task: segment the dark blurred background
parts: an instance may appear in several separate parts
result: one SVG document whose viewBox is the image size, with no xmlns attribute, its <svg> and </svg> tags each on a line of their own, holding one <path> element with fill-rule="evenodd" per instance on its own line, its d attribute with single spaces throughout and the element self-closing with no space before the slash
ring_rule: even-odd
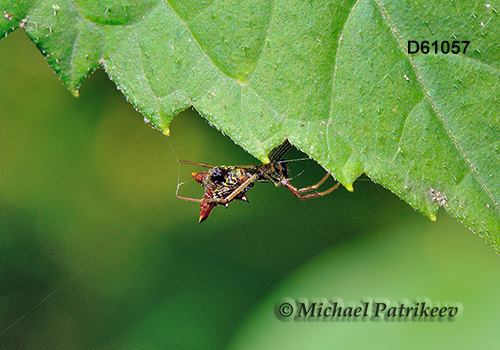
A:
<svg viewBox="0 0 500 350">
<path fill-rule="evenodd" d="M 79 98 L 72 97 L 22 30 L 18 30 L 0 42 L 0 349 L 218 349 L 228 347 L 246 349 L 362 347 L 465 348 L 494 344 L 499 316 L 500 266 L 497 254 L 478 237 L 441 211 L 435 224 L 387 191 L 367 179 L 356 181 L 353 194 L 341 188 L 326 197 L 301 202 L 284 189 L 259 183 L 247 194 L 251 203 L 233 202 L 228 210 L 218 206 L 207 221 L 198 225 L 199 204 L 175 199 L 176 183 L 190 180 L 191 166 L 179 166 L 166 138 L 158 131 L 151 129 L 100 69 L 83 84 Z M 382 297 L 395 300 L 427 297 L 434 301 L 458 301 L 465 307 L 462 317 L 454 322 L 346 323 L 297 324 L 278 321 L 274 316 L 273 304 L 282 297 L 339 297 L 351 302 L 364 297 Z M 259 164 L 257 160 L 210 126 L 194 110 L 182 112 L 172 121 L 170 142 L 178 158 L 215 164 Z M 293 162 L 294 184 L 304 186 L 317 182 L 325 172 L 312 161 Z M 192 180 L 179 188 L 183 195 L 202 197 L 203 189 Z M 287 157 L 300 158 L 305 155 L 294 149 Z"/>
</svg>

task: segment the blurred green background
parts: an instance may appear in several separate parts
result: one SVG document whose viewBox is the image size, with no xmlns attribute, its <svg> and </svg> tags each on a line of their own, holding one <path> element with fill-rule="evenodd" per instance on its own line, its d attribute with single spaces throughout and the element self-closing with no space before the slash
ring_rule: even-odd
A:
<svg viewBox="0 0 500 350">
<path fill-rule="evenodd" d="M 442 211 L 435 224 L 371 181 L 356 181 L 354 194 L 342 188 L 326 197 L 300 202 L 285 189 L 259 183 L 248 194 L 250 203 L 232 203 L 228 210 L 218 206 L 205 223 L 198 224 L 199 205 L 174 198 L 177 183 L 189 180 L 192 167 L 182 165 L 179 173 L 176 158 L 163 134 L 150 128 L 101 70 L 93 74 L 83 85 L 78 99 L 71 96 L 24 33 L 20 29 L 0 42 L 0 349 L 250 349 L 354 348 L 468 348 L 498 344 L 500 269 L 498 256 L 483 241 Z M 434 301 L 457 301 L 463 304 L 463 316 L 453 322 L 317 322 L 299 323 L 278 321 L 274 314 L 274 303 L 285 297 L 336 297 L 355 302 L 364 297 L 381 297 L 395 300 L 426 297 Z M 194 111 L 185 111 L 172 121 L 170 140 L 178 158 L 215 164 L 258 164 L 257 160 L 210 126 Z M 311 161 L 293 162 L 295 174 L 305 171 L 293 181 L 298 187 L 317 182 L 325 172 Z M 182 194 L 201 198 L 203 189 L 192 181 L 181 187 Z M 296 149 L 288 157 L 303 157 Z"/>
</svg>

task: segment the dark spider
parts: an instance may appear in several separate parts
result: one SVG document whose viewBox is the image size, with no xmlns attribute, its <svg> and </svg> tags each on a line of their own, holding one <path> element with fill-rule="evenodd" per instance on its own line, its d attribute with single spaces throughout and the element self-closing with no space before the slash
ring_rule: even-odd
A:
<svg viewBox="0 0 500 350">
<path fill-rule="evenodd" d="M 223 205 L 227 208 L 230 202 L 234 200 L 248 201 L 245 194 L 249 189 L 253 187 L 255 182 L 270 182 L 277 186 L 283 185 L 292 192 L 299 199 L 304 200 L 328 194 L 335 190 L 339 185 L 339 183 L 324 191 L 305 194 L 318 188 L 328 179 L 331 173 L 327 173 L 319 182 L 314 185 L 298 189 L 289 183 L 289 172 L 285 161 L 280 160 L 292 146 L 287 139 L 284 142 L 269 153 L 270 162 L 261 164 L 260 166 L 251 165 L 245 166 L 214 166 L 202 163 L 179 160 L 180 163 L 202 166 L 211 169 L 205 172 L 193 172 L 192 177 L 205 188 L 205 192 L 202 199 L 198 199 L 180 196 L 176 194 L 177 197 L 184 200 L 197 202 L 201 203 L 200 208 L 199 224 L 207 219 L 214 207 L 219 205 Z"/>
</svg>

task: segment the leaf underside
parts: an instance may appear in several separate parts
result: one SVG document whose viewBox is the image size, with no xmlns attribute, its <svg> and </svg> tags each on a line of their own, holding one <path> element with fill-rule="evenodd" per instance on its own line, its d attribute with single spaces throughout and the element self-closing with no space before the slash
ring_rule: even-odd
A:
<svg viewBox="0 0 500 350">
<path fill-rule="evenodd" d="M 500 168 L 500 106 L 499 102 L 500 56 L 499 2 L 438 1 L 360 0 L 356 1 L 296 0 L 279 1 L 151 0 L 133 2 L 125 0 L 94 1 L 90 0 L 32 1 L 0 0 L 0 38 L 21 25 L 66 85 L 76 96 L 80 83 L 101 65 L 131 103 L 156 127 L 167 134 L 170 120 L 179 112 L 192 106 L 211 123 L 260 160 L 266 161 L 268 152 L 286 138 L 321 164 L 349 189 L 362 172 L 392 191 L 418 210 L 433 219 L 440 205 L 498 250 L 500 219 L 500 182 L 498 172 Z M 456 54 L 408 54 L 407 40 L 470 41 L 467 51 Z"/>
</svg>

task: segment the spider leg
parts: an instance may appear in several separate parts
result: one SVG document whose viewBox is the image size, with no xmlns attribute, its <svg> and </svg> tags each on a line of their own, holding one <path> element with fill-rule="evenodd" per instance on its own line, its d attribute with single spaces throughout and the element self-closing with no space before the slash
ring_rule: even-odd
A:
<svg viewBox="0 0 500 350">
<path fill-rule="evenodd" d="M 258 174 L 254 174 L 246 180 L 237 188 L 229 195 L 226 197 L 221 199 L 205 198 L 200 199 L 181 196 L 176 194 L 176 197 L 183 200 L 201 203 L 218 203 L 223 205 L 227 204 L 233 200 L 248 186 L 258 178 Z M 247 201 L 246 196 L 242 196 L 242 200 Z"/>
<path fill-rule="evenodd" d="M 244 189 L 252 183 L 256 181 L 258 174 L 254 174 L 246 180 L 228 196 L 225 198 L 220 200 L 219 203 L 224 204 L 228 203 L 235 199 L 235 197 L 239 195 Z"/>
<path fill-rule="evenodd" d="M 176 195 L 176 197 L 183 200 L 195 202 L 202 203 L 213 203 L 215 202 L 224 204 L 222 200 L 213 199 L 209 198 L 204 198 L 200 199 L 187 197 Z"/>
<path fill-rule="evenodd" d="M 178 160 L 179 163 L 193 165 L 209 168 L 215 168 L 215 166 L 204 163 L 195 162 L 182 160 Z"/>
<path fill-rule="evenodd" d="M 315 190 L 321 186 L 330 176 L 330 173 L 327 173 L 319 182 L 314 185 L 313 185 L 299 189 L 298 190 L 299 193 L 309 192 L 310 191 Z"/>
<path fill-rule="evenodd" d="M 259 174 L 255 174 L 247 179 L 230 194 L 226 197 L 221 199 L 217 199 L 211 198 L 212 193 L 211 195 L 210 191 L 206 190 L 204 197 L 200 199 L 193 198 L 176 195 L 177 198 L 189 201 L 201 203 L 200 206 L 200 210 L 199 223 L 201 223 L 207 219 L 214 207 L 218 205 L 223 205 L 227 208 L 229 203 L 242 193 L 246 187 L 247 187 L 257 179 L 258 175 Z M 244 195 L 237 199 L 239 199 L 248 201 Z"/>
<path fill-rule="evenodd" d="M 330 175 L 328 172 L 323 179 L 316 184 L 311 186 L 298 189 L 291 184 L 286 179 L 282 181 L 282 185 L 289 189 L 298 199 L 304 200 L 316 197 L 323 196 L 332 192 L 341 184 L 338 183 L 332 187 L 324 191 L 320 192 L 316 192 L 307 194 L 303 194 L 304 192 L 308 192 L 316 189 L 323 184 Z"/>
</svg>

